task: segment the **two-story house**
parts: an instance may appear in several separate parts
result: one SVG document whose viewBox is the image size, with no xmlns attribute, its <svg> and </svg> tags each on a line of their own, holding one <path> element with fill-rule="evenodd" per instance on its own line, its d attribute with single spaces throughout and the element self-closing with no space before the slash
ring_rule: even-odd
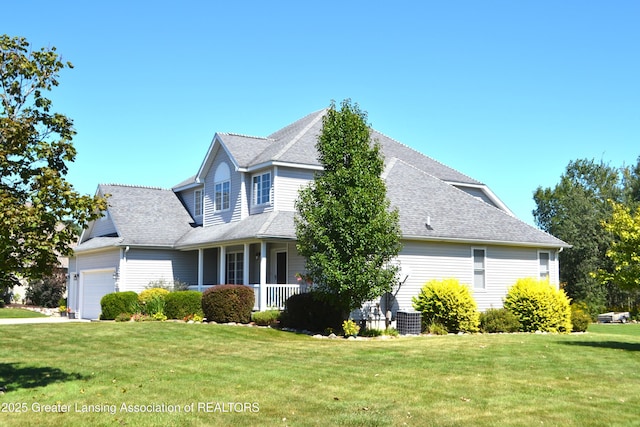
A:
<svg viewBox="0 0 640 427">
<path fill-rule="evenodd" d="M 107 293 L 126 290 L 141 291 L 153 281 L 163 280 L 169 283 L 178 280 L 201 290 L 216 284 L 243 284 L 253 286 L 256 292 L 256 310 L 281 305 L 287 297 L 306 285 L 298 282 L 296 274 L 305 272 L 305 260 L 297 253 L 294 223 L 295 206 L 298 190 L 322 171 L 315 147 L 326 109 L 311 114 L 266 137 L 221 133 L 216 134 L 196 175 L 169 190 L 125 185 L 99 185 L 96 193 L 110 196 L 105 214 L 85 230 L 70 262 L 69 306 L 83 318 L 99 318 L 100 298 Z M 469 285 L 481 310 L 500 306 L 508 288 L 520 277 L 545 277 L 558 286 L 558 253 L 568 244 L 517 219 L 487 186 L 372 129 L 372 137 L 380 141 L 385 158 L 384 177 L 391 205 L 399 207 L 403 247 L 397 261 L 401 268 L 401 286 L 394 291 L 392 311 L 411 309 L 411 299 L 429 279 L 454 277 Z"/>
</svg>

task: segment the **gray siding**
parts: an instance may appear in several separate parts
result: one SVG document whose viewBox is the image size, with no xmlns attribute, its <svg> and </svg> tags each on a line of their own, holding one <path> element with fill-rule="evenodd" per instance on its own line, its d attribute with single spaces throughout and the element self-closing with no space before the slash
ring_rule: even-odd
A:
<svg viewBox="0 0 640 427">
<path fill-rule="evenodd" d="M 240 220 L 242 216 L 243 205 L 241 187 L 241 183 L 244 175 L 234 170 L 233 164 L 224 150 L 218 150 L 215 158 L 205 176 L 204 197 L 204 218 L 203 222 L 204 226 L 208 226 L 236 221 Z M 230 209 L 218 212 L 214 212 L 215 193 L 215 173 L 218 166 L 222 161 L 226 163 L 230 170 Z"/>
<path fill-rule="evenodd" d="M 292 243 L 288 243 L 288 277 L 287 282 L 293 284 L 297 283 L 296 273 L 306 273 L 305 264 L 307 260 L 298 253 L 295 242 L 290 242 Z"/>
<path fill-rule="evenodd" d="M 110 216 L 105 216 L 99 219 L 98 219 L 93 222 L 88 238 L 98 237 L 110 235 L 117 233 L 115 226 Z"/>
<path fill-rule="evenodd" d="M 112 268 L 117 268 L 119 264 L 120 254 L 120 248 L 114 248 L 114 249 L 86 254 L 80 254 L 75 257 L 75 271 L 79 272 L 83 270 L 90 270 Z"/>
<path fill-rule="evenodd" d="M 313 170 L 311 171 L 282 167 L 278 167 L 274 185 L 275 206 L 278 211 L 295 211 L 295 201 L 297 201 L 299 189 L 313 180 L 314 176 Z"/>
<path fill-rule="evenodd" d="M 410 269 L 409 277 L 396 296 L 400 310 L 412 310 L 412 297 L 417 295 L 424 284 L 428 281 L 434 279 L 457 278 L 461 283 L 473 286 L 473 271 L 472 248 L 483 248 L 486 254 L 485 277 L 486 283 L 484 289 L 471 289 L 480 311 L 484 311 L 489 308 L 500 308 L 508 290 L 519 278 L 530 277 L 538 278 L 540 271 L 537 248 L 524 248 L 500 246 L 435 243 L 406 242 L 399 258 L 401 266 Z M 558 267 L 557 256 L 554 251 L 550 251 L 550 280 L 553 285 L 558 286 Z"/>
<path fill-rule="evenodd" d="M 197 225 L 202 225 L 203 221 L 203 215 L 195 216 L 195 191 L 198 190 L 204 191 L 204 187 L 200 187 L 198 188 L 191 188 L 187 190 L 181 191 L 178 195 L 181 201 L 188 211 L 191 216 L 194 220 Z"/>
<path fill-rule="evenodd" d="M 454 185 L 455 187 L 476 198 L 483 201 L 488 204 L 492 206 L 497 207 L 485 193 L 480 188 L 460 186 L 458 185 Z"/>
<path fill-rule="evenodd" d="M 197 258 L 197 251 L 184 252 L 165 250 L 158 250 L 138 249 L 132 248 L 127 254 L 126 264 L 124 273 L 121 272 L 125 279 L 120 285 L 120 291 L 131 291 L 140 292 L 149 286 L 150 282 L 162 280 L 172 283 L 175 279 L 190 284 L 197 284 L 197 273 L 198 269 Z"/>
</svg>

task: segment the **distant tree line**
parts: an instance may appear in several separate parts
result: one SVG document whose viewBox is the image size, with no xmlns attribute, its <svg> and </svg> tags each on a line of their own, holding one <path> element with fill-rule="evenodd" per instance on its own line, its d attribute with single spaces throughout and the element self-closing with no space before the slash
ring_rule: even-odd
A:
<svg viewBox="0 0 640 427">
<path fill-rule="evenodd" d="M 614 167 L 602 161 L 582 159 L 571 161 L 555 187 L 551 188 L 538 188 L 533 195 L 537 206 L 533 213 L 536 223 L 542 229 L 572 245 L 560 253 L 560 280 L 569 297 L 574 301 L 587 304 L 592 314 L 605 310 L 617 309 L 632 310 L 640 304 L 640 274 L 635 274 L 640 266 L 636 257 L 640 256 L 640 242 L 634 245 L 633 235 L 640 236 L 640 156 L 635 166 Z"/>
</svg>

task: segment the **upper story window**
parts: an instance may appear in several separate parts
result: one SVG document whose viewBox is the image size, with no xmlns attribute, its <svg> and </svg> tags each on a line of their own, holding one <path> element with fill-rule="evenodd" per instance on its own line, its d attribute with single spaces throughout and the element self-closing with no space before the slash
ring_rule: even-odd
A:
<svg viewBox="0 0 640 427">
<path fill-rule="evenodd" d="M 270 203 L 271 185 L 271 174 L 272 173 L 268 172 L 263 174 L 254 176 L 252 181 L 253 185 L 253 202 L 255 205 L 268 204 Z"/>
<path fill-rule="evenodd" d="M 215 210 L 218 211 L 222 210 L 226 210 L 230 208 L 230 181 L 229 180 L 221 182 L 215 184 Z"/>
<path fill-rule="evenodd" d="M 539 252 L 539 275 L 540 279 L 549 279 L 550 267 L 550 253 L 548 252 Z"/>
<path fill-rule="evenodd" d="M 203 191 L 201 190 L 195 190 L 194 195 L 194 215 L 197 216 L 201 216 L 203 213 Z"/>
<path fill-rule="evenodd" d="M 219 164 L 216 170 L 214 178 L 214 210 L 219 211 L 228 210 L 230 207 L 230 171 L 228 165 L 224 162 Z"/>
<path fill-rule="evenodd" d="M 485 249 L 475 248 L 472 250 L 473 256 L 473 264 L 474 274 L 473 283 L 474 289 L 484 289 L 486 282 L 486 264 L 485 260 L 486 256 L 486 252 Z"/>
</svg>

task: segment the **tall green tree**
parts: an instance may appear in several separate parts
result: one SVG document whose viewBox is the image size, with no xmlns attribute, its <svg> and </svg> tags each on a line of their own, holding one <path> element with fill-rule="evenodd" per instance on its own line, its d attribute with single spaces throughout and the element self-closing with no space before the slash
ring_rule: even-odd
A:
<svg viewBox="0 0 640 427">
<path fill-rule="evenodd" d="M 625 204 L 632 208 L 635 206 L 640 206 L 640 157 L 638 157 L 636 165 L 632 166 L 624 167 L 622 171 L 625 193 Z"/>
<path fill-rule="evenodd" d="M 391 209 L 386 194 L 386 185 L 381 177 L 384 165 L 379 143 L 371 139 L 366 113 L 349 100 L 344 100 L 339 110 L 333 101 L 323 120 L 323 129 L 316 145 L 323 172 L 316 175 L 315 180 L 300 191 L 296 206 L 297 211 L 296 220 L 297 247 L 300 254 L 306 257 L 306 267 L 315 285 L 323 297 L 347 315 L 352 310 L 360 307 L 365 302 L 389 292 L 397 281 L 398 268 L 390 264 L 401 248 L 398 209 Z"/>
<path fill-rule="evenodd" d="M 635 291 L 640 290 L 640 206 L 634 210 L 619 203 L 612 202 L 613 212 L 611 218 L 603 223 L 604 229 L 613 235 L 614 239 L 606 255 L 613 265 L 610 271 L 600 269 L 598 276 L 603 283 L 613 283 L 624 289 Z"/>
<path fill-rule="evenodd" d="M 103 199 L 79 195 L 65 178 L 69 163 L 74 161 L 76 153 L 71 141 L 75 133 L 71 119 L 62 114 L 52 111 L 52 101 L 46 96 L 59 82 L 59 72 L 73 64 L 61 60 L 54 47 L 32 50 L 26 38 L 1 35 L 0 40 L 0 286 L 0 291 L 17 283 L 19 279 L 37 280 L 50 274 L 58 264 L 58 256 L 70 254 L 69 244 L 75 240 L 74 228 L 63 225 L 72 222 L 84 227 L 90 220 L 96 219 L 107 205 Z"/>
<path fill-rule="evenodd" d="M 634 169 L 627 169 L 627 179 L 623 179 L 624 169 L 615 168 L 605 163 L 592 160 L 580 159 L 569 163 L 558 184 L 553 188 L 538 188 L 533 195 L 537 206 L 533 213 L 537 224 L 544 230 L 572 245 L 560 253 L 560 279 L 565 285 L 565 290 L 571 299 L 588 303 L 595 311 L 617 304 L 626 297 L 617 287 L 611 284 L 605 285 L 594 276 L 595 271 L 606 271 L 611 272 L 613 267 L 611 261 L 606 255 L 613 241 L 613 235 L 603 227 L 603 222 L 611 218 L 613 210 L 610 200 L 625 204 L 632 196 L 631 183 L 635 182 Z"/>
</svg>

